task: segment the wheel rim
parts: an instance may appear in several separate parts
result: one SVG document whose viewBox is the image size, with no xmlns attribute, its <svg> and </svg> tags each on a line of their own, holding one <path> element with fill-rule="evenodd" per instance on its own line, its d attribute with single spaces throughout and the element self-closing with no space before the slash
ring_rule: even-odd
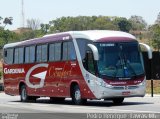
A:
<svg viewBox="0 0 160 119">
<path fill-rule="evenodd" d="M 81 99 L 81 95 L 80 90 L 76 90 L 75 93 L 75 98 L 76 100 L 80 100 Z"/>
<path fill-rule="evenodd" d="M 25 100 L 26 98 L 26 90 L 24 89 L 22 89 L 22 100 Z"/>
</svg>

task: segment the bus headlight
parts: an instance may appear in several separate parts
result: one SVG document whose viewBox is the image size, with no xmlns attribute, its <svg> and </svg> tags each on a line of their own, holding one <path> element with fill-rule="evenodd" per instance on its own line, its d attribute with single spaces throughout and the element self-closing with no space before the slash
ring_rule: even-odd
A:
<svg viewBox="0 0 160 119">
<path fill-rule="evenodd" d="M 110 85 L 102 81 L 101 84 L 102 87 L 108 88 L 112 88 L 112 85 Z"/>
<path fill-rule="evenodd" d="M 137 85 L 139 86 L 145 86 L 146 85 L 146 81 L 145 80 L 143 81 L 142 82 Z"/>
<path fill-rule="evenodd" d="M 110 85 L 106 83 L 105 86 L 107 88 L 112 88 L 112 85 Z"/>
</svg>

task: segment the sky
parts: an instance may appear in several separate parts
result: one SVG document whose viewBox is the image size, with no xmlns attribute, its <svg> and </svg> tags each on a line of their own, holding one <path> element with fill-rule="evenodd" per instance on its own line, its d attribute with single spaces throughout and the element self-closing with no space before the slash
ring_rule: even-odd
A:
<svg viewBox="0 0 160 119">
<path fill-rule="evenodd" d="M 28 19 L 38 19 L 42 23 L 48 23 L 52 20 L 63 16 L 90 16 L 94 15 L 99 16 L 99 15 L 108 16 L 116 16 L 129 18 L 133 15 L 135 15 L 142 16 L 145 21 L 150 25 L 154 23 L 157 18 L 157 16 L 160 11 L 160 0 L 24 0 L 24 5 L 25 21 Z M 22 26 L 21 9 L 21 0 L 0 0 L 0 16 L 4 18 L 7 17 L 13 17 L 13 25 L 9 26 L 6 28 L 12 30 Z"/>
</svg>

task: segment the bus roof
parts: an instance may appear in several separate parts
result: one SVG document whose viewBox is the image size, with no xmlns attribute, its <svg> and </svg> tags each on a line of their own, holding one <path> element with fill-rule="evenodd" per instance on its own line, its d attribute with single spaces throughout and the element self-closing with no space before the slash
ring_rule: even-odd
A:
<svg viewBox="0 0 160 119">
<path fill-rule="evenodd" d="M 73 31 L 58 33 L 54 34 L 46 35 L 40 38 L 37 38 L 23 41 L 14 43 L 7 44 L 3 47 L 6 48 L 20 46 L 35 44 L 41 43 L 45 43 L 55 41 L 67 40 L 71 38 L 84 38 L 89 39 L 95 41 L 99 39 L 108 38 L 114 38 L 112 37 L 116 38 L 119 37 L 133 39 L 137 39 L 134 36 L 128 33 L 120 31 L 103 30 L 90 30 L 86 31 Z"/>
</svg>

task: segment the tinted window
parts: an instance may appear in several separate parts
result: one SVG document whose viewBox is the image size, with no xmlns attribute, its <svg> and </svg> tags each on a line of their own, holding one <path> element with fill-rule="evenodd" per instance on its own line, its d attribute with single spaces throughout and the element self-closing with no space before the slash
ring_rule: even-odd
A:
<svg viewBox="0 0 160 119">
<path fill-rule="evenodd" d="M 46 51 L 48 51 L 47 47 L 48 49 L 47 45 L 42 45 L 42 62 L 46 62 L 48 58 L 47 57 L 48 52 Z"/>
<path fill-rule="evenodd" d="M 37 45 L 36 56 L 37 56 L 36 61 L 39 62 L 46 62 L 48 58 L 47 57 L 48 52 L 46 51 L 48 51 L 47 48 L 48 48 L 47 45 L 39 45 L 38 47 Z"/>
<path fill-rule="evenodd" d="M 18 54 L 19 58 L 18 56 L 19 64 L 23 63 L 24 59 L 24 48 L 18 48 L 19 50 L 19 56 Z"/>
<path fill-rule="evenodd" d="M 11 64 L 13 63 L 13 49 L 8 49 L 4 51 L 4 59 L 6 63 Z"/>
<path fill-rule="evenodd" d="M 91 53 L 87 53 L 87 69 L 90 73 L 95 74 L 94 61 L 93 54 Z"/>
<path fill-rule="evenodd" d="M 42 52 L 41 49 L 41 45 L 39 46 L 37 46 L 36 55 L 36 60 L 37 62 L 41 62 L 42 53 L 40 52 Z"/>
<path fill-rule="evenodd" d="M 55 44 L 50 44 L 49 47 L 49 61 L 54 61 L 55 59 L 55 51 L 54 53 L 55 49 Z"/>
<path fill-rule="evenodd" d="M 29 56 L 30 62 L 31 63 L 35 62 L 35 46 L 30 46 Z"/>
<path fill-rule="evenodd" d="M 25 63 L 29 63 L 29 53 L 30 49 L 31 48 L 27 47 L 25 49 Z"/>
<path fill-rule="evenodd" d="M 15 48 L 14 57 L 14 63 L 17 64 L 18 64 L 18 60 L 19 56 L 18 57 L 19 52 L 18 54 L 19 51 L 18 48 Z"/>
<path fill-rule="evenodd" d="M 76 58 L 76 54 L 73 42 L 68 42 L 68 59 L 73 60 L 77 59 Z"/>
<path fill-rule="evenodd" d="M 85 58 L 86 52 L 88 50 L 88 46 L 86 45 L 91 44 L 92 44 L 92 41 L 90 41 L 86 39 L 83 39 L 79 38 L 78 37 L 77 42 L 81 56 L 82 60 Z"/>
<path fill-rule="evenodd" d="M 60 61 L 61 59 L 61 43 L 55 43 L 55 61 Z"/>
<path fill-rule="evenodd" d="M 75 48 L 74 47 L 73 42 L 64 42 L 63 45 L 63 60 L 75 60 L 76 58 Z"/>
<path fill-rule="evenodd" d="M 68 42 L 64 42 L 63 45 L 63 60 L 68 60 Z"/>
<path fill-rule="evenodd" d="M 35 46 L 28 46 L 30 47 L 25 47 L 25 63 L 31 63 L 35 62 Z"/>
</svg>

